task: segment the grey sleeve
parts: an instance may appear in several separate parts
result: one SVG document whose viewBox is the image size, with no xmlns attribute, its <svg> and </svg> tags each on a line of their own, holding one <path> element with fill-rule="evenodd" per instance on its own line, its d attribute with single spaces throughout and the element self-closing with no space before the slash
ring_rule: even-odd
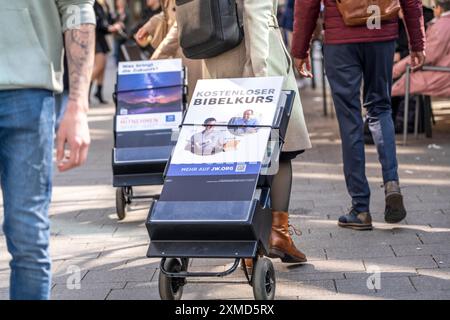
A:
<svg viewBox="0 0 450 320">
<path fill-rule="evenodd" d="M 94 0 L 55 0 L 60 14 L 62 25 L 63 32 L 69 29 L 73 29 L 78 27 L 82 24 L 96 24 L 96 20 L 94 11 L 93 7 L 94 3 Z"/>
</svg>

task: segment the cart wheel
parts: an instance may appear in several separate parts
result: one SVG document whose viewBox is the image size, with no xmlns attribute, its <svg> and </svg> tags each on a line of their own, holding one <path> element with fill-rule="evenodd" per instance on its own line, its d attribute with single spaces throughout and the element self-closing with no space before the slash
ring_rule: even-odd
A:
<svg viewBox="0 0 450 320">
<path fill-rule="evenodd" d="M 183 277 L 177 278 L 179 277 L 169 277 L 160 271 L 159 276 L 159 293 L 162 300 L 181 300 L 185 278 Z M 176 273 L 182 271 L 183 267 L 179 260 L 174 258 L 170 258 L 165 261 L 164 269 L 169 272 Z"/>
<path fill-rule="evenodd" d="M 125 188 L 121 187 L 120 188 L 116 188 L 116 212 L 119 220 L 123 220 L 126 216 L 126 212 L 127 200 L 125 196 Z"/>
<path fill-rule="evenodd" d="M 253 273 L 252 278 L 252 284 L 255 300 L 273 300 L 275 296 L 276 283 L 275 274 L 274 268 L 272 262 L 267 258 L 259 258 L 256 263 Z"/>
</svg>

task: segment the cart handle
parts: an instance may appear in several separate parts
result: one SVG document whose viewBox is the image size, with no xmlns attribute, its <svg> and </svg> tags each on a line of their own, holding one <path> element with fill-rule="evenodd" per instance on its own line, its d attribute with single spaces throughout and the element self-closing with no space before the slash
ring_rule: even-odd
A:
<svg viewBox="0 0 450 320">
<path fill-rule="evenodd" d="M 183 271 L 175 273 L 169 272 L 163 268 L 166 260 L 166 258 L 163 258 L 160 263 L 160 271 L 165 275 L 169 277 L 179 278 L 186 277 L 224 277 L 234 272 L 237 268 L 241 259 L 240 258 L 236 258 L 232 267 L 229 269 L 223 272 L 218 273 L 208 272 L 191 272 Z"/>
</svg>

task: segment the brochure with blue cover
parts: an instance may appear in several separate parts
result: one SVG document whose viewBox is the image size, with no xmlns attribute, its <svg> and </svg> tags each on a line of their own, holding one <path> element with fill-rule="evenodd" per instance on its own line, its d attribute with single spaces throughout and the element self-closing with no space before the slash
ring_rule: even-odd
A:
<svg viewBox="0 0 450 320">
<path fill-rule="evenodd" d="M 181 59 L 170 59 L 166 60 L 120 62 L 118 68 L 116 99 L 115 136 L 115 148 L 133 148 L 135 154 L 137 148 L 148 148 L 154 146 L 173 145 L 172 137 L 174 131 L 178 131 L 182 119 L 184 84 L 184 73 Z M 142 154 L 149 154 L 143 149 Z"/>
<path fill-rule="evenodd" d="M 183 71 L 181 59 L 167 59 L 165 60 L 131 61 L 132 62 L 120 62 L 118 68 L 117 92 L 131 91 L 179 86 L 183 86 L 184 82 L 183 77 Z"/>
</svg>

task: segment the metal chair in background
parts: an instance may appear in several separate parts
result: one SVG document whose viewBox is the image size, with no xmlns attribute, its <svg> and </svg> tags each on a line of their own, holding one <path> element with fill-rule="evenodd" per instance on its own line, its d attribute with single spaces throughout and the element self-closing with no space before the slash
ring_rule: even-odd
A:
<svg viewBox="0 0 450 320">
<path fill-rule="evenodd" d="M 411 67 L 412 66 L 408 65 L 406 70 L 405 93 L 404 121 L 403 134 L 403 145 L 406 145 L 407 141 L 408 131 L 408 123 L 409 103 L 410 93 Z M 418 137 L 419 117 L 419 106 L 420 108 L 419 97 L 416 102 L 415 109 L 414 134 L 416 138 Z M 420 70 L 425 71 L 446 72 L 450 73 L 450 67 L 434 66 L 423 66 Z M 432 114 L 431 105 L 431 101 L 428 107 L 424 107 L 424 113 L 425 121 L 427 121 L 431 118 Z M 430 130 L 429 135 L 432 135 Z M 427 129 L 431 130 L 431 127 Z"/>
</svg>

